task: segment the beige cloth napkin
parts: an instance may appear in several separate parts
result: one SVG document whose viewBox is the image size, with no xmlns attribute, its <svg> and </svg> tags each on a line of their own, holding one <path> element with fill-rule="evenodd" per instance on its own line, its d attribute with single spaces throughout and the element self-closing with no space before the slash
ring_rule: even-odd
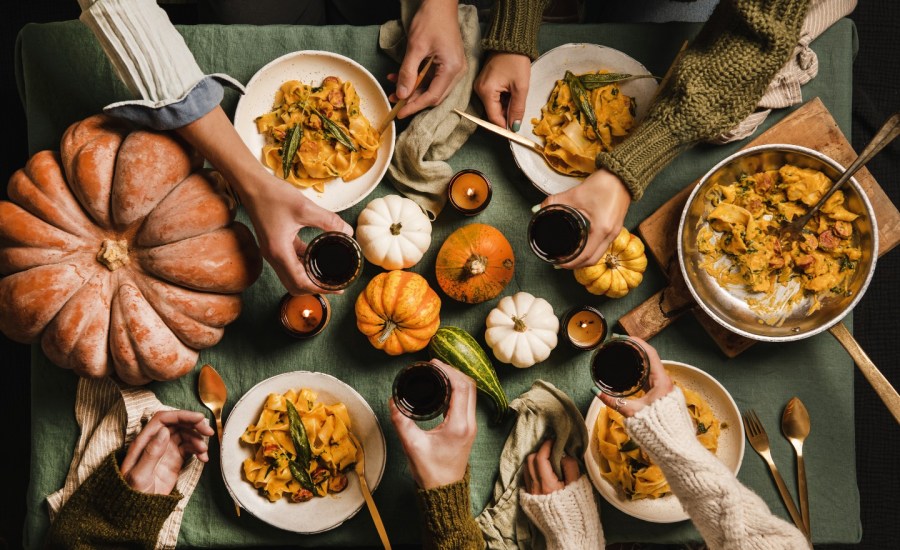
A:
<svg viewBox="0 0 900 550">
<path fill-rule="evenodd" d="M 803 24 L 799 41 L 791 57 L 782 69 L 777 73 L 770 83 L 767 91 L 758 103 L 758 110 L 751 114 L 734 128 L 714 138 L 711 142 L 721 144 L 743 139 L 753 134 L 772 110 L 796 105 L 803 101 L 801 87 L 814 78 L 818 72 L 818 57 L 810 47 L 811 42 L 838 20 L 852 12 L 856 5 L 856 0 L 812 0 L 810 7 Z"/>
<path fill-rule="evenodd" d="M 397 139 L 393 158 L 387 172 L 388 177 L 399 191 L 419 204 L 433 221 L 446 204 L 446 188 L 454 172 L 446 161 L 460 148 L 475 129 L 475 125 L 454 114 L 452 109 L 475 111 L 469 108 L 473 84 L 480 66 L 481 48 L 481 34 L 476 7 L 469 5 L 458 6 L 458 19 L 467 61 L 467 70 L 447 97 L 441 104 L 417 114 Z M 379 40 L 379 46 L 394 59 L 401 62 L 406 46 L 406 31 L 420 2 L 416 0 L 403 0 L 401 13 L 402 21 L 391 21 L 381 26 Z"/>
<path fill-rule="evenodd" d="M 526 457 L 536 451 L 544 440 L 550 437 L 555 439 L 551 452 L 551 461 L 557 474 L 561 478 L 560 461 L 564 454 L 577 458 L 580 463 L 588 444 L 588 435 L 583 416 L 569 397 L 550 383 L 539 379 L 529 390 L 511 402 L 510 407 L 518 412 L 518 419 L 504 446 L 500 459 L 499 472 L 491 502 L 476 519 L 483 533 L 487 548 L 494 550 L 532 549 L 541 550 L 547 546 L 542 533 L 529 520 L 519 505 L 518 496 L 522 481 L 522 472 Z"/>
<path fill-rule="evenodd" d="M 145 389 L 118 385 L 108 377 L 101 379 L 80 379 L 77 388 L 75 407 L 75 415 L 81 431 L 63 488 L 47 496 L 51 521 L 76 490 L 95 470 L 100 463 L 112 452 L 121 448 L 135 438 L 144 424 L 158 411 L 173 409 L 162 404 L 153 393 Z M 193 457 L 180 474 L 176 489 L 184 496 L 164 524 L 157 541 L 157 548 L 175 548 L 185 508 L 200 478 L 204 464 Z"/>
</svg>

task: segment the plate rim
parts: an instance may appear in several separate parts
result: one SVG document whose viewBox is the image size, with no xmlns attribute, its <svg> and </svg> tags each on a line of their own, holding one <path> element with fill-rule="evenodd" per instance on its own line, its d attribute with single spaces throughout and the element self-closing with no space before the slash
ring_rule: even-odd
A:
<svg viewBox="0 0 900 550">
<path fill-rule="evenodd" d="M 372 415 L 384 451 L 379 466 L 377 475 L 373 483 L 369 483 L 372 494 L 378 487 L 383 478 L 387 460 L 387 445 L 383 430 L 377 416 L 368 401 L 354 388 L 332 374 L 321 372 L 305 370 L 285 372 L 268 377 L 258 382 L 244 393 L 233 406 L 223 426 L 222 434 L 220 442 L 220 473 L 226 489 L 232 499 L 240 505 L 241 509 L 263 522 L 276 528 L 300 534 L 314 534 L 326 532 L 336 528 L 355 516 L 366 504 L 364 497 L 360 495 L 361 503 L 349 513 L 349 514 L 332 525 L 319 530 L 308 530 L 288 529 L 275 525 L 246 507 L 231 486 L 225 472 L 224 447 L 225 436 L 234 411 L 244 403 L 245 399 L 261 386 L 279 378 L 304 377 L 311 375 L 315 378 L 323 377 L 331 380 L 344 388 L 357 397 L 359 401 Z M 370 457 L 367 453 L 366 458 L 367 466 L 370 462 Z M 242 483 L 249 483 L 242 479 Z"/>
<path fill-rule="evenodd" d="M 373 74 L 364 66 L 350 57 L 338 53 L 314 49 L 305 49 L 288 52 L 268 62 L 257 70 L 244 86 L 244 92 L 239 97 L 236 105 L 232 122 L 233 127 L 237 130 L 239 115 L 243 114 L 241 107 L 247 104 L 245 99 L 249 97 L 251 87 L 269 71 L 279 64 L 297 57 L 317 56 L 330 58 L 338 61 L 347 63 L 367 76 L 379 91 L 379 99 L 383 101 L 383 106 L 388 113 L 392 107 L 384 89 Z M 386 154 L 387 160 L 384 170 L 375 178 L 375 182 L 369 189 L 359 196 L 332 209 L 322 205 L 315 199 L 316 193 L 305 191 L 312 188 L 297 188 L 313 202 L 321 207 L 336 213 L 342 212 L 356 205 L 370 195 L 381 183 L 385 178 L 395 151 L 396 141 L 396 122 L 392 120 L 385 132 L 389 134 L 389 149 Z M 262 163 L 258 156 L 248 145 L 238 130 L 241 141 L 251 152 L 264 169 L 274 174 L 269 167 Z M 334 178 L 326 183 L 329 183 L 341 178 Z M 388 136 L 382 135 L 382 143 Z"/>
<path fill-rule="evenodd" d="M 601 408 L 605 406 L 599 399 L 592 397 L 592 401 L 584 420 L 588 431 L 588 445 L 582 458 L 589 478 L 595 490 L 611 505 L 627 515 L 647 522 L 664 524 L 675 523 L 682 521 L 691 520 L 686 511 L 681 507 L 683 514 L 675 519 L 662 519 L 631 510 L 630 501 L 623 501 L 618 498 L 614 499 L 607 495 L 606 490 L 618 495 L 617 489 L 600 475 L 597 464 L 588 460 L 594 441 L 594 427 Z M 684 373 L 690 373 L 690 376 L 697 376 L 711 382 L 724 395 L 738 417 L 738 437 L 737 461 L 732 473 L 737 476 L 741 469 L 746 449 L 745 433 L 743 425 L 740 421 L 740 409 L 730 392 L 713 376 L 699 368 L 679 361 L 669 360 L 661 360 L 664 367 L 674 367 Z M 673 499 L 677 505 L 681 506 L 680 501 L 674 492 L 660 499 Z M 677 377 L 672 375 L 673 381 Z"/>
<path fill-rule="evenodd" d="M 645 65 L 626 53 L 610 46 L 587 42 L 572 42 L 559 45 L 543 53 L 531 63 L 531 73 L 533 76 L 535 66 L 544 58 L 554 54 L 558 55 L 560 51 L 577 48 L 584 48 L 613 51 L 624 56 L 632 61 L 642 68 L 645 74 L 650 75 L 652 74 Z M 556 193 L 550 193 L 545 189 L 526 172 L 520 163 L 517 155 L 517 151 L 526 152 L 527 148 L 514 142 L 510 141 L 509 146 L 514 161 L 517 167 L 530 183 L 536 189 L 543 194 L 549 196 Z M 584 178 L 578 178 L 574 176 L 565 176 L 558 174 L 559 176 L 582 182 Z M 529 79 L 529 93 L 531 93 L 531 79 Z M 525 137 L 534 140 L 534 138 L 526 135 Z M 523 120 L 523 128 L 526 121 Z M 540 144 L 537 140 L 536 143 Z"/>
</svg>

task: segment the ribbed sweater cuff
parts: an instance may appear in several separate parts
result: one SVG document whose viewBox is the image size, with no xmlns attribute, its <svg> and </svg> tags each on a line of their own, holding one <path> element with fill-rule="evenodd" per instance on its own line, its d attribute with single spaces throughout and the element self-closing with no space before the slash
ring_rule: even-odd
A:
<svg viewBox="0 0 900 550">
<path fill-rule="evenodd" d="M 694 424 L 690 417 L 682 391 L 677 386 L 670 393 L 637 412 L 633 417 L 624 419 L 627 431 L 638 445 L 654 458 L 657 463 L 666 465 L 670 469 L 676 469 L 685 461 L 713 458 L 711 454 L 697 441 Z"/>
<path fill-rule="evenodd" d="M 548 550 L 562 550 L 570 548 L 577 548 L 581 550 L 602 550 L 605 545 L 599 518 L 599 514 L 591 483 L 586 475 L 582 475 L 577 481 L 568 484 L 564 488 L 545 495 L 532 495 L 521 489 L 519 497 L 521 507 L 529 518 L 541 531 L 545 535 Z"/>
<path fill-rule="evenodd" d="M 84 484 L 90 494 L 93 505 L 97 511 L 115 525 L 123 525 L 134 521 L 139 518 L 147 533 L 158 533 L 166 519 L 175 509 L 182 496 L 176 491 L 169 495 L 158 495 L 145 493 L 135 490 L 128 485 L 121 473 L 114 453 L 111 453 Z"/>
<path fill-rule="evenodd" d="M 417 500 L 425 522 L 426 537 L 431 547 L 443 549 L 466 549 L 483 548 L 484 544 L 480 529 L 472 516 L 469 492 L 469 475 L 468 470 L 463 479 L 454 483 L 427 490 L 417 489 Z"/>
<path fill-rule="evenodd" d="M 688 146 L 681 140 L 660 120 L 644 120 L 625 140 L 614 147 L 611 151 L 599 153 L 596 158 L 596 167 L 610 170 L 622 179 L 635 201 L 639 200 L 655 176 L 684 149 Z"/>
<path fill-rule="evenodd" d="M 537 38 L 544 10 L 549 0 L 499 0 L 496 4 L 490 27 L 483 41 L 483 49 L 513 53 L 525 55 L 533 60 L 538 57 Z"/>
</svg>

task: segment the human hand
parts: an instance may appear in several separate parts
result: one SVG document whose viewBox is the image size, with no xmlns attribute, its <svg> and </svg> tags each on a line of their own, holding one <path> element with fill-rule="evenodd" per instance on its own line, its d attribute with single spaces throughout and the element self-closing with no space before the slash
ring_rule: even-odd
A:
<svg viewBox="0 0 900 550">
<path fill-rule="evenodd" d="M 492 52 L 484 64 L 474 84 L 474 89 L 482 102 L 488 119 L 495 124 L 518 132 L 525 112 L 525 107 L 530 81 L 531 62 L 530 57 L 520 54 L 501 52 Z"/>
<path fill-rule="evenodd" d="M 559 266 L 568 269 L 573 269 L 592 266 L 598 263 L 606 252 L 609 246 L 623 227 L 624 219 L 631 202 L 630 192 L 618 176 L 605 169 L 600 169 L 590 175 L 578 185 L 564 192 L 547 197 L 539 206 L 543 207 L 553 204 L 565 204 L 579 210 L 590 223 L 590 230 L 584 250 L 573 260 Z"/>
<path fill-rule="evenodd" d="M 208 447 L 205 438 L 215 433 L 202 413 L 182 410 L 158 411 L 144 427 L 129 447 L 120 469 L 123 478 L 136 491 L 153 494 L 170 494 L 174 488 L 183 465 L 194 455 L 202 462 L 208 462 Z"/>
<path fill-rule="evenodd" d="M 650 364 L 650 370 L 648 378 L 648 390 L 639 398 L 626 399 L 616 398 L 603 393 L 598 393 L 598 398 L 607 406 L 617 411 L 625 417 L 631 417 L 639 411 L 656 400 L 669 394 L 674 389 L 674 384 L 663 366 L 657 351 L 645 341 L 637 337 L 631 337 L 646 351 Z"/>
<path fill-rule="evenodd" d="M 572 457 L 566 456 L 561 459 L 561 468 L 564 477 L 564 481 L 558 478 L 549 459 L 553 443 L 552 438 L 543 442 L 536 453 L 530 453 L 526 459 L 526 467 L 524 471 L 524 482 L 526 492 L 533 495 L 545 495 L 554 492 L 579 479 L 581 475 L 577 460 Z"/>
<path fill-rule="evenodd" d="M 424 0 L 418 9 L 410 25 L 406 51 L 398 74 L 389 74 L 387 79 L 397 83 L 396 93 L 391 96 L 392 101 L 407 99 L 407 104 L 398 111 L 397 116 L 401 119 L 414 114 L 425 108 L 437 105 L 446 98 L 468 68 L 457 18 L 457 2 L 453 0 Z M 434 56 L 432 67 L 433 75 L 426 89 L 414 89 L 421 63 L 430 56 Z"/>
<path fill-rule="evenodd" d="M 255 189 L 251 197 L 245 197 L 243 204 L 254 226 L 262 255 L 270 264 L 289 293 L 294 295 L 326 292 L 312 282 L 305 270 L 302 260 L 307 244 L 300 239 L 299 232 L 304 227 L 316 227 L 326 231 L 338 231 L 349 235 L 353 234 L 353 228 L 336 214 L 318 206 L 297 189 L 267 172 L 260 172 L 252 184 Z"/>
<path fill-rule="evenodd" d="M 233 186 L 252 222 L 263 257 L 268 261 L 287 290 L 290 294 L 319 293 L 324 292 L 310 280 L 300 259 L 307 248 L 298 235 L 300 229 L 306 226 L 352 234 L 352 227 L 335 214 L 316 205 L 298 189 L 270 173 L 243 142 L 221 107 L 217 107 L 204 116 L 178 129 L 178 133 L 196 148 L 225 178 Z"/>
<path fill-rule="evenodd" d="M 409 462 L 413 477 L 420 488 L 431 489 L 459 481 L 464 478 L 471 449 L 477 433 L 475 416 L 477 397 L 475 384 L 473 380 L 456 369 L 438 360 L 432 360 L 431 363 L 439 367 L 447 376 L 450 382 L 451 392 L 449 407 L 440 425 L 428 431 L 421 430 L 413 420 L 402 414 L 392 399 L 388 400 L 391 418 Z"/>
</svg>

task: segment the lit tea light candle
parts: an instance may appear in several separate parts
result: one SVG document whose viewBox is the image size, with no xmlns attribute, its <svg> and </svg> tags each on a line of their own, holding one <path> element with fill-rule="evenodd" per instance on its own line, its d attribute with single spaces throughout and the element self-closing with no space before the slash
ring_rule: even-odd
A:
<svg viewBox="0 0 900 550">
<path fill-rule="evenodd" d="M 326 326 L 330 318 L 330 305 L 326 298 L 318 294 L 294 296 L 286 294 L 281 301 L 280 318 L 283 326 L 288 333 L 298 338 L 307 338 L 319 334 Z"/>
<path fill-rule="evenodd" d="M 471 216 L 480 212 L 488 206 L 492 195 L 492 187 L 487 178 L 480 171 L 470 169 L 458 172 L 451 180 L 448 189 L 448 197 L 451 205 L 464 215 Z"/>
<path fill-rule="evenodd" d="M 591 306 L 582 306 L 571 309 L 565 316 L 562 324 L 564 337 L 575 348 L 583 350 L 591 350 L 596 348 L 606 339 L 608 328 L 604 316 L 595 308 Z"/>
</svg>

